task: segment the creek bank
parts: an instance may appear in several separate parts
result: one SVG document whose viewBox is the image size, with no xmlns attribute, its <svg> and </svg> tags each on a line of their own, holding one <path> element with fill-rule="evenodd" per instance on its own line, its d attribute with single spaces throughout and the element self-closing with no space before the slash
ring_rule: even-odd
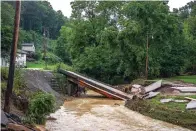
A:
<svg viewBox="0 0 196 131">
<path fill-rule="evenodd" d="M 194 130 L 196 130 L 196 110 L 192 109 L 192 110 L 185 109 L 190 101 L 195 99 L 196 98 L 196 94 L 194 90 L 190 90 L 188 89 L 193 89 L 189 87 L 194 87 L 195 89 L 196 85 L 194 84 L 186 83 L 179 81 L 175 81 L 171 82 L 167 81 L 162 81 L 162 85 L 157 81 L 143 81 L 140 80 L 135 83 L 125 85 L 121 85 L 115 86 L 115 88 L 128 93 L 136 95 L 135 99 L 130 100 L 126 101 L 125 106 L 134 111 L 136 111 L 142 114 L 150 117 L 168 122 L 184 127 Z M 175 87 L 179 87 L 183 89 L 187 89 L 187 91 L 183 92 L 175 88 Z M 145 94 L 149 96 L 153 93 L 157 93 L 151 97 L 145 97 Z M 149 93 L 145 93 L 146 89 L 150 89 L 152 91 Z M 169 99 L 170 101 L 165 103 L 160 101 L 164 100 L 168 100 Z M 192 99 L 187 100 L 187 97 Z M 155 83 L 157 82 L 157 86 Z M 147 85 L 152 84 L 149 86 Z"/>
<path fill-rule="evenodd" d="M 75 130 L 79 130 L 94 131 L 92 130 L 101 131 L 103 130 L 122 131 L 120 130 L 127 131 L 133 130 L 138 131 L 158 131 L 156 130 L 163 131 L 169 130 L 172 131 L 189 131 L 189 130 L 172 124 L 157 120 L 151 118 L 143 115 L 134 111 L 128 109 L 128 108 L 124 107 L 124 101 L 118 100 L 114 100 L 106 98 L 102 96 L 101 95 L 89 90 L 86 95 L 87 96 L 83 96 L 80 98 L 76 98 L 70 101 L 65 101 L 63 106 L 54 113 L 51 113 L 51 117 L 53 117 L 57 119 L 55 120 L 48 120 L 46 123 L 46 129 L 53 131 Z"/>
<path fill-rule="evenodd" d="M 157 96 L 156 98 L 147 100 L 137 98 L 137 99 L 127 101 L 125 105 L 128 108 L 134 111 L 136 111 L 146 116 L 148 116 L 155 119 L 161 120 L 174 124 L 187 128 L 194 130 L 196 130 L 196 111 L 194 110 L 187 110 L 185 109 L 186 105 L 185 103 L 171 103 L 167 104 L 167 105 L 160 102 L 160 99 L 164 98 L 164 96 Z M 169 96 L 165 96 L 166 98 Z"/>
<path fill-rule="evenodd" d="M 20 89 L 20 91 L 23 93 L 15 94 L 17 93 L 13 92 L 10 100 L 10 113 L 15 115 L 16 116 L 21 120 L 25 118 L 27 111 L 29 107 L 29 101 L 33 95 L 39 92 L 43 92 L 52 94 L 55 96 L 56 100 L 56 109 L 58 109 L 64 102 L 64 100 L 69 100 L 73 98 L 63 94 L 55 91 L 52 86 L 51 84 L 51 80 L 56 77 L 53 72 L 49 71 L 33 70 L 29 70 L 21 69 L 21 74 L 22 78 L 24 81 L 25 87 Z M 11 121 L 4 126 L 6 130 L 6 128 L 17 128 L 21 129 L 28 128 L 30 124 L 26 124 L 21 121 L 19 122 L 11 120 Z M 2 110 L 4 106 L 5 96 L 5 90 L 3 87 L 1 90 L 1 108 Z M 35 126 L 31 125 L 30 126 L 32 129 L 29 130 L 38 130 Z M 6 83 L 6 79 L 3 79 L 1 76 L 1 81 L 2 79 L 4 83 Z"/>
</svg>

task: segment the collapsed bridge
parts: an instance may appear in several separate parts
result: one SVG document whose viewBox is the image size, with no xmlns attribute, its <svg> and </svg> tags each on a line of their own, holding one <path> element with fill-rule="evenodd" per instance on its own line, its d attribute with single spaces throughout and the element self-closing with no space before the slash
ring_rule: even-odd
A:
<svg viewBox="0 0 196 131">
<path fill-rule="evenodd" d="M 57 70 L 62 74 L 67 76 L 68 80 L 68 82 L 71 82 L 77 85 L 77 86 L 84 87 L 88 88 L 92 90 L 109 98 L 114 99 L 119 99 L 123 100 L 132 99 L 133 96 L 129 94 L 123 92 L 119 90 L 115 89 L 111 86 L 101 82 L 94 80 L 90 78 L 88 78 L 77 73 L 74 73 L 74 72 L 61 69 Z"/>
</svg>

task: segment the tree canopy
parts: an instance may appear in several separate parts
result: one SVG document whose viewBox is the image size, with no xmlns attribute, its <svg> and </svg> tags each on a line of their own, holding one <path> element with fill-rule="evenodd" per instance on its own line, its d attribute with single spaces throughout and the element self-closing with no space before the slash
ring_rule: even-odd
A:
<svg viewBox="0 0 196 131">
<path fill-rule="evenodd" d="M 70 18 L 64 17 L 61 11 L 54 11 L 52 7 L 48 1 L 22 1 L 21 24 L 19 43 L 26 42 L 35 42 L 38 49 L 42 48 L 44 28 L 48 31 L 47 37 L 50 37 L 48 50 L 54 53 L 63 60 L 63 62 L 70 64 L 79 72 L 83 73 L 100 80 L 112 84 L 121 83 L 125 83 L 139 77 L 144 77 L 145 73 L 147 46 L 147 41 L 149 46 L 148 51 L 149 61 L 148 71 L 149 78 L 162 77 L 167 77 L 177 75 L 184 73 L 189 73 L 196 74 L 196 5 L 196 1 L 192 1 L 186 4 L 185 6 L 178 9 L 169 10 L 168 2 L 162 1 L 71 1 L 72 13 Z M 2 26 L 1 31 L 2 38 L 1 41 L 2 45 L 1 49 L 5 52 L 9 52 L 12 37 L 14 14 L 14 6 L 15 2 L 2 2 L 2 15 L 1 22 Z"/>
<path fill-rule="evenodd" d="M 100 80 L 110 83 L 123 83 L 134 79 L 138 77 L 143 77 L 145 72 L 146 47 L 147 37 L 149 44 L 149 71 L 148 75 L 151 77 L 165 77 L 182 74 L 187 68 L 195 66 L 195 55 L 190 55 L 195 53 L 195 20 L 195 2 L 189 2 L 186 6 L 172 12 L 169 11 L 169 7 L 166 2 L 158 1 L 154 2 L 150 1 L 143 2 L 139 1 L 128 2 L 114 1 L 75 1 L 71 3 L 72 9 L 72 15 L 67 25 L 61 27 L 60 35 L 56 50 L 60 55 L 66 56 L 66 61 L 70 61 L 79 72 L 85 73 Z M 61 46 L 61 51 L 63 53 L 58 52 Z"/>
<path fill-rule="evenodd" d="M 37 50 L 40 50 L 42 46 L 43 42 L 43 37 L 44 29 L 47 31 L 45 35 L 49 38 L 48 43 L 48 49 L 52 49 L 54 42 L 55 44 L 54 40 L 56 40 L 59 35 L 59 29 L 60 31 L 62 24 L 63 26 L 66 20 L 67 22 L 67 17 L 64 16 L 60 10 L 59 11 L 55 11 L 52 7 L 48 1 L 22 1 L 21 4 L 21 14 L 20 27 L 19 44 L 18 42 L 19 48 L 22 42 L 27 43 L 34 42 Z M 15 2 L 13 1 L 3 1 L 5 2 L 1 2 L 1 46 L 2 54 L 4 57 L 9 55 L 12 39 L 13 27 L 15 11 Z"/>
</svg>

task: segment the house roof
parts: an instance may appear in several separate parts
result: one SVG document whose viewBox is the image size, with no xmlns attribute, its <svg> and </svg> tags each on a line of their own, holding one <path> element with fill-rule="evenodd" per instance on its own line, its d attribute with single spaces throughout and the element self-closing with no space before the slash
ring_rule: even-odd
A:
<svg viewBox="0 0 196 131">
<path fill-rule="evenodd" d="M 19 49 L 18 48 L 17 53 L 23 54 L 27 54 L 27 52 Z"/>
<path fill-rule="evenodd" d="M 35 44 L 33 43 L 23 43 L 22 46 L 33 46 Z"/>
</svg>

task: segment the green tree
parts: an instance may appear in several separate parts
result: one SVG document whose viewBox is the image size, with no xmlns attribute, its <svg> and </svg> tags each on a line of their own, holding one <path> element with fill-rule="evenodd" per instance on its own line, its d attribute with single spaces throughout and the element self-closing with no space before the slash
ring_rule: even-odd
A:
<svg viewBox="0 0 196 131">
<path fill-rule="evenodd" d="M 178 16 L 174 13 L 169 12 L 169 8 L 166 2 L 107 2 L 86 2 L 79 1 L 75 2 L 72 2 L 72 14 L 69 27 L 69 34 L 62 30 L 60 38 L 63 42 L 68 44 L 65 46 L 69 48 L 65 49 L 69 52 L 73 65 L 79 71 L 112 84 L 116 78 L 126 81 L 134 79 L 138 77 L 144 76 L 146 52 L 146 46 L 147 34 L 149 39 L 149 74 L 151 77 L 162 76 L 170 76 L 178 74 L 182 72 L 185 64 L 185 57 L 187 54 L 187 47 L 183 33 L 183 25 Z"/>
<path fill-rule="evenodd" d="M 13 34 L 12 36 L 13 30 L 14 14 L 14 10 L 12 6 L 6 2 L 1 2 L 1 53 L 2 57 L 6 57 L 10 54 L 7 52 L 10 52 L 11 42 L 12 44 L 12 40 Z"/>
</svg>

